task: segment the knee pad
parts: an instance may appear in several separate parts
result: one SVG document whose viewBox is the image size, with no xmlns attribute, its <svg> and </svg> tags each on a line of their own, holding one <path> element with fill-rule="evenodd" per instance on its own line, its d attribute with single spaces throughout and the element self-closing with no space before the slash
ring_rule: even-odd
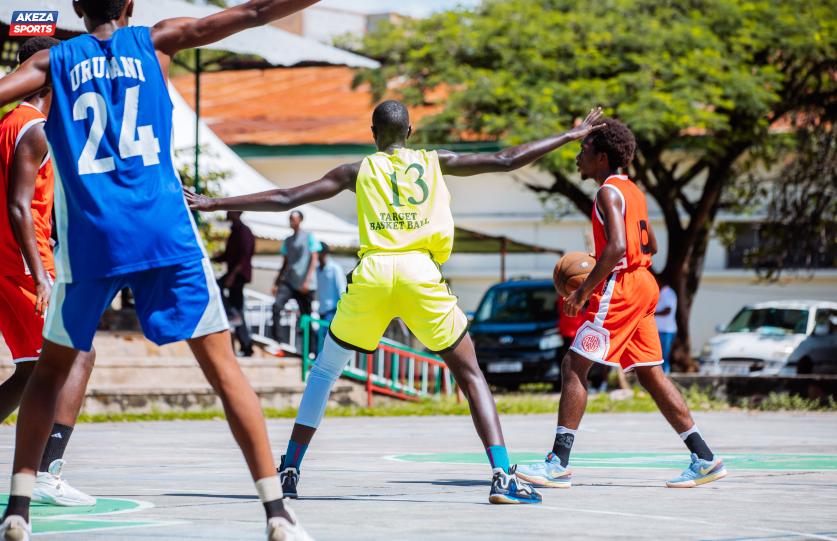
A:
<svg viewBox="0 0 837 541">
<path fill-rule="evenodd" d="M 317 357 L 308 378 L 317 377 L 326 378 L 335 381 L 340 375 L 347 364 L 352 359 L 354 352 L 344 348 L 335 342 L 331 336 L 327 335 L 324 341 L 323 347 Z"/>
</svg>

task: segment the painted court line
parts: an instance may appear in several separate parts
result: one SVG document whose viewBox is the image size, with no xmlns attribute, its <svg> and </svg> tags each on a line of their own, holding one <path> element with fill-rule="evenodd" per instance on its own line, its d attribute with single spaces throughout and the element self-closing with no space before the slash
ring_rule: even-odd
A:
<svg viewBox="0 0 837 541">
<path fill-rule="evenodd" d="M 530 507 L 537 509 L 546 509 L 562 511 L 634 518 L 649 519 L 706 525 L 716 527 L 722 525 L 716 521 L 710 521 L 671 516 L 624 512 L 598 510 L 583 508 L 566 507 L 546 505 L 542 504 Z M 833 537 L 814 533 L 807 533 L 788 530 L 770 528 L 751 526 L 744 526 L 737 524 L 728 527 L 780 534 L 787 536 L 799 536 L 809 539 L 815 539 L 825 541 L 837 541 L 837 537 Z"/>
<path fill-rule="evenodd" d="M 123 524 L 114 521 L 113 526 L 108 525 L 106 528 L 101 527 L 97 528 L 79 529 L 74 529 L 70 531 L 39 532 L 35 534 L 39 537 L 58 535 L 73 535 L 79 533 L 94 533 L 104 535 L 114 530 L 120 530 L 144 528 L 153 528 L 167 526 L 178 526 L 190 523 L 187 521 L 156 521 L 143 524 L 130 524 L 132 523 Z M 74 519 L 67 519 L 68 522 L 79 521 L 85 520 L 76 518 Z M 102 520 L 101 523 L 109 522 Z"/>
<path fill-rule="evenodd" d="M 700 541 L 758 541 L 772 539 L 785 539 L 789 537 L 796 537 L 790 535 L 780 534 L 778 535 L 765 536 L 755 537 L 741 537 L 727 538 L 705 539 Z M 821 536 L 826 535 L 837 535 L 837 532 L 817 532 L 819 533 L 809 534 L 810 535 L 817 535 Z"/>
</svg>

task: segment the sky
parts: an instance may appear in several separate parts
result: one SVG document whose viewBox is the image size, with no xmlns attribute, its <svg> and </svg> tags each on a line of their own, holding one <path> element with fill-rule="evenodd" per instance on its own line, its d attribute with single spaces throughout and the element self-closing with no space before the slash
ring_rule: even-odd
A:
<svg viewBox="0 0 837 541">
<path fill-rule="evenodd" d="M 420 17 L 435 12 L 460 6 L 472 6 L 478 4 L 481 0 L 400 0 L 396 2 L 392 0 L 321 0 L 320 5 L 368 13 L 378 13 L 394 11 L 402 14 Z"/>
</svg>

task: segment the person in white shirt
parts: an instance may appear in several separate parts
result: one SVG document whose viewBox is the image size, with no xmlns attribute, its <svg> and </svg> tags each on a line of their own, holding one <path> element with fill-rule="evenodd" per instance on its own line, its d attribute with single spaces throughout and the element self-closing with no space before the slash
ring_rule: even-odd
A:
<svg viewBox="0 0 837 541">
<path fill-rule="evenodd" d="M 678 329 L 676 320 L 677 300 L 677 296 L 673 289 L 666 283 L 661 282 L 659 298 L 655 313 L 655 318 L 661 342 L 663 354 L 663 368 L 665 373 L 669 373 L 671 369 L 670 357 L 672 345 Z"/>
</svg>

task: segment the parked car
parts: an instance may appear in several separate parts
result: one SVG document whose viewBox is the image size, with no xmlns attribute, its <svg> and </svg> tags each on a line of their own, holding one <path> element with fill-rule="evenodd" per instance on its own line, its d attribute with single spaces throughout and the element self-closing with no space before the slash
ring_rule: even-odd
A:
<svg viewBox="0 0 837 541">
<path fill-rule="evenodd" d="M 814 374 L 837 374 L 837 309 L 831 308 L 821 308 L 816 311 L 813 331 L 796 349 L 789 357 L 789 364 L 797 366 L 797 373 L 801 375 Z"/>
<path fill-rule="evenodd" d="M 512 390 L 518 388 L 522 383 L 547 382 L 556 386 L 560 385 L 560 361 L 559 354 L 563 341 L 557 330 L 556 292 L 551 280 L 511 280 L 494 285 L 486 292 L 473 316 L 470 329 L 475 346 L 479 364 L 489 383 Z"/>
<path fill-rule="evenodd" d="M 837 352 L 837 339 L 835 339 L 833 322 L 837 311 L 837 303 L 824 301 L 775 301 L 744 306 L 726 326 L 718 329 L 720 334 L 710 339 L 702 350 L 700 358 L 700 373 L 707 374 L 750 375 L 755 376 L 778 375 L 795 375 L 799 366 L 805 371 L 812 371 L 816 359 L 818 370 L 828 370 L 829 361 L 833 371 Z"/>
</svg>

